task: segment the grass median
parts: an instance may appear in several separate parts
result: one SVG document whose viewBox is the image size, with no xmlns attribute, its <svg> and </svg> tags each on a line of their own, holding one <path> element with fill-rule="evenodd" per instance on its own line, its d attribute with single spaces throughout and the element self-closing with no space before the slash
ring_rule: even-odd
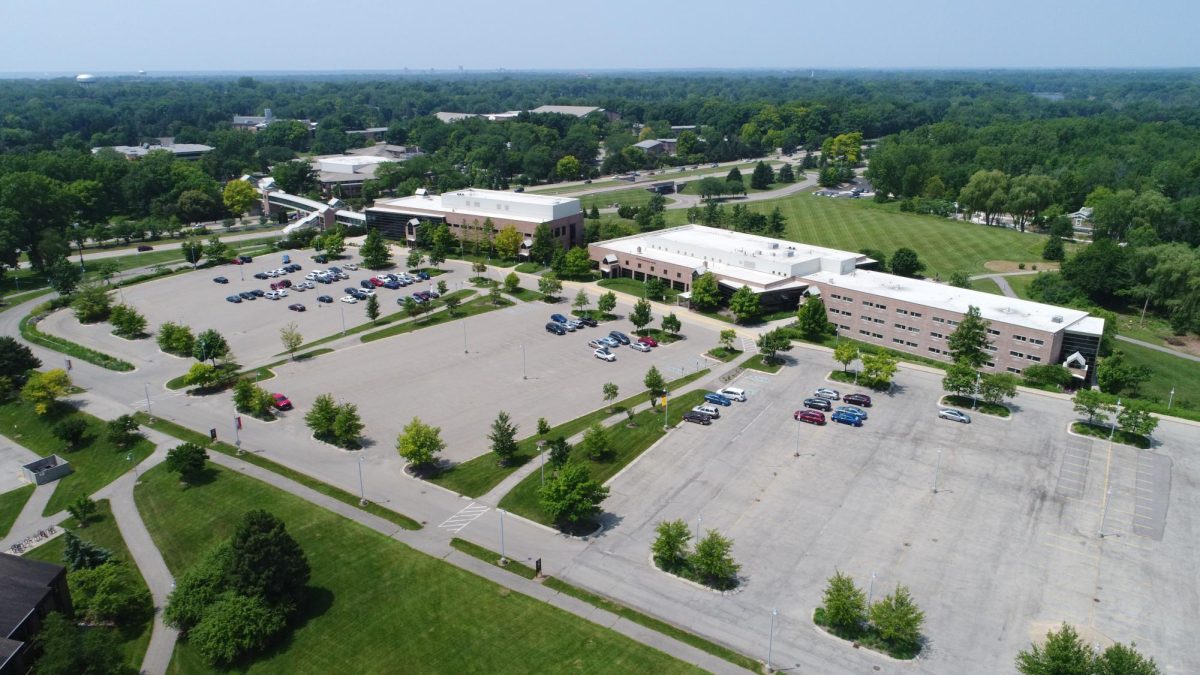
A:
<svg viewBox="0 0 1200 675">
<path fill-rule="evenodd" d="M 344 334 L 340 332 L 305 344 L 297 349 L 304 350 L 348 336 L 367 332 L 377 328 L 412 318 L 402 310 L 381 317 L 375 321 L 364 323 L 346 330 Z M 451 292 L 433 302 L 434 306 L 442 307 L 446 298 L 452 297 L 462 300 L 475 294 L 475 290 L 464 289 Z M 281 356 L 286 353 L 281 353 L 276 356 Z"/>
<path fill-rule="evenodd" d="M 198 561 L 205 552 L 231 535 L 243 512 L 263 508 L 281 519 L 303 550 L 312 570 L 308 587 L 288 634 L 271 649 L 237 668 L 244 673 L 339 672 L 360 673 L 401 670 L 506 673 L 548 672 L 691 673 L 699 670 L 615 632 L 416 551 L 388 537 L 247 476 L 218 467 L 210 483 L 181 490 L 178 480 L 159 467 L 148 472 L 134 494 L 145 523 L 173 574 L 178 575 Z M 213 672 L 186 639 L 176 646 L 171 673 Z"/>
<path fill-rule="evenodd" d="M 37 323 L 47 315 L 45 305 L 36 308 L 33 313 L 22 318 L 18 325 L 21 336 L 29 342 L 103 368 L 119 372 L 128 372 L 134 369 L 133 364 L 123 360 L 62 338 L 45 333 L 38 329 Z"/>
<path fill-rule="evenodd" d="M 487 493 L 512 473 L 538 455 L 537 442 L 540 437 L 533 435 L 519 441 L 517 450 L 510 462 L 503 466 L 498 465 L 495 455 L 489 452 L 470 460 L 457 464 L 429 479 L 434 483 L 463 495 L 474 498 Z M 553 427 L 544 438 L 551 439 L 559 436 L 568 439 L 582 432 L 595 423 L 600 423 L 612 416 L 635 406 L 646 403 L 649 399 L 648 391 L 632 396 Z M 708 374 L 709 370 L 705 369 L 668 383 L 668 390 L 678 389 Z"/>
<path fill-rule="evenodd" d="M 453 313 L 448 309 L 444 309 L 421 318 L 363 335 L 360 340 L 366 343 L 411 332 L 456 320 L 482 314 L 514 305 L 513 301 L 501 298 L 499 303 L 493 303 L 489 298 L 480 297 L 460 305 Z"/>
<path fill-rule="evenodd" d="M 246 462 L 271 471 L 322 494 L 375 515 L 407 530 L 418 530 L 422 528 L 422 524 L 408 517 L 369 501 L 365 506 L 360 505 L 359 498 L 348 492 L 254 453 L 243 453 L 239 455 L 237 447 L 220 441 L 212 441 L 209 436 L 161 418 L 151 418 L 142 412 L 136 412 L 135 416 L 141 424 L 185 442 L 197 444 L 214 451 L 238 458 Z"/>
</svg>

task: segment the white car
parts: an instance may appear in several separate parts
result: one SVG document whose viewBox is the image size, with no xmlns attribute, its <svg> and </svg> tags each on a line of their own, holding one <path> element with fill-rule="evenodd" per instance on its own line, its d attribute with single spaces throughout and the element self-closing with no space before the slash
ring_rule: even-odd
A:
<svg viewBox="0 0 1200 675">
<path fill-rule="evenodd" d="M 840 393 L 836 390 L 829 388 L 819 388 L 814 391 L 814 396 L 832 400 L 840 400 Z"/>
<path fill-rule="evenodd" d="M 715 406 L 709 405 L 698 405 L 691 410 L 708 416 L 714 419 L 720 419 L 720 412 Z"/>
<path fill-rule="evenodd" d="M 271 270 L 264 273 L 269 277 L 274 278 L 279 276 L 279 272 L 276 270 Z"/>
<path fill-rule="evenodd" d="M 278 291 L 267 291 L 263 297 L 267 299 L 274 300 L 278 300 L 280 296 L 279 295 Z"/>
<path fill-rule="evenodd" d="M 346 295 L 348 296 L 343 296 L 340 300 L 341 302 L 349 304 L 353 304 L 357 303 L 357 299 L 352 296 Z"/>
<path fill-rule="evenodd" d="M 305 275 L 306 280 L 314 280 L 323 275 L 324 272 L 320 270 L 314 270 Z"/>
<path fill-rule="evenodd" d="M 360 290 L 361 293 L 367 296 L 371 296 L 375 295 L 375 292 L 373 288 L 365 288 Z"/>
<path fill-rule="evenodd" d="M 644 343 L 638 342 L 634 342 L 630 344 L 630 348 L 641 352 L 648 352 L 652 351 L 652 347 Z"/>
<path fill-rule="evenodd" d="M 950 408 L 941 408 L 938 413 L 938 418 L 946 419 L 966 424 L 971 424 L 971 417 L 965 412 Z"/>
<path fill-rule="evenodd" d="M 347 269 L 353 271 L 358 270 L 358 266 L 356 264 L 352 263 L 347 263 L 343 265 L 344 269 Z"/>
<path fill-rule="evenodd" d="M 603 348 L 594 350 L 594 357 L 607 361 L 612 362 L 616 360 L 616 356 L 606 348 Z"/>
<path fill-rule="evenodd" d="M 276 291 L 276 297 L 279 298 L 287 297 L 289 294 L 287 290 L 281 288 Z"/>
</svg>

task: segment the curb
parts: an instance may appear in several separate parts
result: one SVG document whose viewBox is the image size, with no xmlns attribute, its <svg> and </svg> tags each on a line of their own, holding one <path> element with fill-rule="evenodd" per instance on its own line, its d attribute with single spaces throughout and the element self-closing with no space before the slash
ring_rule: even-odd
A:
<svg viewBox="0 0 1200 675">
<path fill-rule="evenodd" d="M 726 597 L 738 594 L 744 589 L 746 585 L 739 576 L 739 584 L 733 589 L 726 591 L 717 590 L 669 572 L 667 572 L 658 567 L 653 558 L 653 553 L 648 554 L 648 560 L 652 568 L 661 573 L 675 580 L 715 595 Z"/>
<path fill-rule="evenodd" d="M 1009 422 L 1013 421 L 1015 414 L 1011 409 L 1006 406 L 1003 406 L 1009 410 L 1009 415 L 1004 417 L 985 412 L 976 408 L 972 408 L 970 412 L 988 416 L 999 420 Z M 940 408 L 953 408 L 953 405 L 943 402 L 952 394 L 945 394 L 938 399 L 936 406 Z"/>
</svg>

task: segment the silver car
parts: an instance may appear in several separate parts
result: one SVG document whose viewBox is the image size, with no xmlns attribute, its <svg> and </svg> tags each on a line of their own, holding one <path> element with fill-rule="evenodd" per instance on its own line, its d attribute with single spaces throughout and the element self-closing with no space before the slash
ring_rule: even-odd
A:
<svg viewBox="0 0 1200 675">
<path fill-rule="evenodd" d="M 642 352 L 649 352 L 653 349 L 648 345 L 644 343 L 638 342 L 634 342 L 630 344 L 630 348 Z"/>
<path fill-rule="evenodd" d="M 940 418 L 967 424 L 971 424 L 971 417 L 966 413 L 957 409 L 947 408 L 939 409 L 938 416 Z"/>
</svg>

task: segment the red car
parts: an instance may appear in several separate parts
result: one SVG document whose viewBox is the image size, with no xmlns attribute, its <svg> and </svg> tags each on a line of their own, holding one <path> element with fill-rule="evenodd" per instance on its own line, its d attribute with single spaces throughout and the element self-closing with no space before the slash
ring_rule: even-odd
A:
<svg viewBox="0 0 1200 675">
<path fill-rule="evenodd" d="M 280 410 L 291 410 L 293 407 L 292 402 L 284 395 L 280 393 L 272 393 L 273 406 Z"/>
<path fill-rule="evenodd" d="M 385 282 L 377 278 L 370 278 L 369 280 L 373 287 L 382 287 Z"/>
<path fill-rule="evenodd" d="M 243 261 L 238 258 L 234 258 L 230 260 L 230 264 L 239 265 L 243 265 L 244 263 Z"/>
<path fill-rule="evenodd" d="M 826 424 L 826 418 L 824 414 L 815 410 L 804 409 L 794 412 L 794 418 L 795 420 L 817 425 L 822 425 Z"/>
<path fill-rule="evenodd" d="M 657 347 L 658 345 L 657 341 L 653 338 L 648 336 L 638 338 L 639 343 L 645 344 L 651 347 Z"/>
<path fill-rule="evenodd" d="M 843 397 L 843 403 L 865 407 L 871 407 L 872 404 L 870 395 L 855 393 L 847 394 Z"/>
</svg>

